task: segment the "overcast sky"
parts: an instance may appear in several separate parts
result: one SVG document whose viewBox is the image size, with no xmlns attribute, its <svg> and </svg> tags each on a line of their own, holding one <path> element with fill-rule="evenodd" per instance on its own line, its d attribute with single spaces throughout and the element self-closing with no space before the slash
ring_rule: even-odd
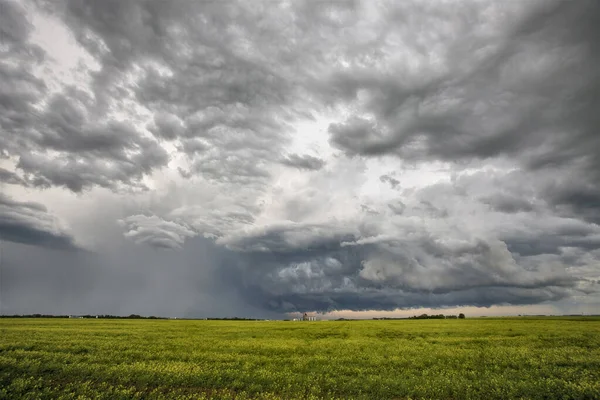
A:
<svg viewBox="0 0 600 400">
<path fill-rule="evenodd" d="M 294 312 L 334 312 L 331 316 L 408 315 L 424 310 L 480 313 L 598 313 L 600 301 L 600 2 L 596 1 L 254 1 L 0 0 L 0 237 L 2 241 L 2 313 L 107 313 L 199 317 L 210 316 L 281 317 Z"/>
</svg>

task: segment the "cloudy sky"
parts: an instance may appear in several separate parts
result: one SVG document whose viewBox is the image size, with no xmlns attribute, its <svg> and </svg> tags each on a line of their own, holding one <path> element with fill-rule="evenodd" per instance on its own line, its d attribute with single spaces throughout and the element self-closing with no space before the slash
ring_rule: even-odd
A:
<svg viewBox="0 0 600 400">
<path fill-rule="evenodd" d="M 180 316 L 233 316 L 280 317 L 292 312 L 329 312 L 333 315 L 403 315 L 431 309 L 468 310 L 473 313 L 597 313 L 600 308 L 600 7 L 599 1 L 284 1 L 0 0 L 0 238 L 2 242 L 2 313 L 99 313 Z"/>
</svg>

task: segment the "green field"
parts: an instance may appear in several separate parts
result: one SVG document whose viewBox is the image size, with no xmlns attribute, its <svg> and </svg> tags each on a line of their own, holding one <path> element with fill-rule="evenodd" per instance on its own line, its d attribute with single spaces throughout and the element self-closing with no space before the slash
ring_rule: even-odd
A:
<svg viewBox="0 0 600 400">
<path fill-rule="evenodd" d="M 274 322 L 249 321 L 117 320 L 59 319 L 0 319 L 0 398 L 70 398 L 103 398 L 110 399 L 149 398 L 294 399 L 298 398 L 441 399 L 504 399 L 515 398 L 600 399 L 600 318 L 537 318 L 442 320 Z"/>
</svg>

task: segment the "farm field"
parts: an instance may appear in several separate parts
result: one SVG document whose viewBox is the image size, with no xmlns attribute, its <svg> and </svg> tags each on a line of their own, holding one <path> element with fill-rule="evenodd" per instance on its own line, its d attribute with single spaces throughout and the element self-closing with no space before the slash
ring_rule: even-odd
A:
<svg viewBox="0 0 600 400">
<path fill-rule="evenodd" d="M 600 317 L 561 318 L 528 318 L 445 320 L 351 321 L 288 322 L 268 321 L 105 320 L 97 319 L 0 319 L 0 399 L 81 399 L 85 398 L 124 399 L 136 398 L 219 399 L 261 398 L 266 399 L 328 398 L 387 399 L 518 399 L 600 399 Z"/>
</svg>

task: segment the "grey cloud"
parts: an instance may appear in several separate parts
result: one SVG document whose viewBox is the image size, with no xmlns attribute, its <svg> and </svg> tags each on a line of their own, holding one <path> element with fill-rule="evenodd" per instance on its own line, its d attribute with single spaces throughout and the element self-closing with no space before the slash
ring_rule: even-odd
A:
<svg viewBox="0 0 600 400">
<path fill-rule="evenodd" d="M 197 139 L 187 139 L 182 141 L 181 151 L 187 154 L 193 158 L 196 153 L 202 153 L 208 150 L 211 147 L 207 143 L 201 139 Z"/>
<path fill-rule="evenodd" d="M 600 248 L 600 228 L 594 224 L 589 224 L 576 220 L 568 220 L 550 223 L 547 227 L 543 225 L 538 227 L 533 226 L 527 231 L 516 231 L 503 234 L 502 238 L 507 244 L 511 252 L 524 256 L 551 254 L 563 254 L 566 248 L 576 248 L 588 251 L 596 250 Z M 578 260 L 571 260 L 570 264 L 576 263 Z"/>
<path fill-rule="evenodd" d="M 27 186 L 26 185 L 25 181 L 14 172 L 7 170 L 3 168 L 0 168 L 0 183 L 4 183 Z"/>
<path fill-rule="evenodd" d="M 94 103 L 91 97 L 75 87 L 66 87 L 63 92 L 48 97 L 47 88 L 42 79 L 32 74 L 34 64 L 27 59 L 27 54 L 31 54 L 33 49 L 39 53 L 39 48 L 28 43 L 30 31 L 18 31 L 23 35 L 20 40 L 21 53 L 11 54 L 6 58 L 18 64 L 0 63 L 0 74 L 5 77 L 0 85 L 0 141 L 4 155 L 18 157 L 17 167 L 24 172 L 25 182 L 36 186 L 63 185 L 76 192 L 94 185 L 116 188 L 118 183 L 125 185 L 140 185 L 142 176 L 165 164 L 168 160 L 166 152 L 156 143 L 144 137 L 131 126 L 107 117 L 94 115 Z M 45 100 L 41 112 L 39 102 Z M 3 3 L 4 8 L 9 3 Z"/>
<path fill-rule="evenodd" d="M 586 293 L 596 293 L 597 288 L 587 285 L 584 275 L 596 280 L 597 273 L 587 271 L 597 262 L 593 252 L 600 248 L 600 237 L 597 225 L 582 220 L 552 214 L 552 205 L 536 202 L 536 212 L 491 212 L 479 199 L 492 199 L 499 194 L 498 205 L 520 194 L 526 198 L 539 192 L 539 188 L 523 186 L 530 177 L 509 172 L 479 172 L 461 174 L 451 182 L 437 183 L 419 190 L 401 191 L 407 202 L 396 201 L 365 215 L 364 220 L 335 225 L 322 224 L 316 229 L 300 224 L 292 224 L 261 230 L 239 232 L 237 238 L 223 238 L 219 243 L 231 243 L 230 249 L 241 252 L 234 275 L 241 277 L 237 284 L 244 295 L 254 304 L 280 311 L 394 309 L 398 307 L 438 307 L 467 305 L 486 306 L 497 304 L 528 304 L 565 299 Z"/>
<path fill-rule="evenodd" d="M 600 172 L 597 106 L 598 6 L 595 2 L 462 3 L 458 4 L 342 2 L 326 3 L 110 1 L 41 1 L 34 4 L 60 20 L 100 66 L 89 73 L 90 87 L 49 88 L 39 66 L 44 66 L 44 52 L 31 43 L 32 28 L 25 10 L 16 2 L 2 1 L 0 83 L 0 153 L 16 163 L 17 171 L 0 172 L 0 179 L 33 188 L 60 186 L 79 192 L 98 187 L 119 191 L 144 188 L 144 180 L 170 162 L 166 148 L 178 150 L 173 161 L 190 188 L 168 186 L 169 196 L 148 194 L 148 200 L 121 198 L 132 209 L 117 217 L 127 237 L 114 260 L 89 261 L 103 278 L 128 276 L 134 293 L 144 293 L 134 278 L 147 265 L 171 265 L 179 278 L 197 277 L 184 285 L 189 296 L 168 304 L 171 312 L 199 299 L 204 279 L 238 297 L 227 310 L 267 310 L 392 309 L 398 307 L 515 304 L 527 304 L 566 299 L 581 294 L 581 276 L 594 281 L 597 262 Z M 295 152 L 295 121 L 316 118 L 320 113 L 344 116 L 328 126 L 330 144 L 338 149 L 327 160 Z M 451 182 L 428 177 L 414 187 L 397 164 L 427 170 L 429 161 L 443 162 L 452 174 Z M 2 205 L 31 232 L 41 234 L 45 212 L 33 204 Z M 291 194 L 274 187 L 282 164 L 305 171 L 306 185 Z M 158 269 L 147 273 L 178 293 L 179 286 Z M 367 194 L 373 177 L 397 190 Z M 206 264 L 192 246 L 199 244 L 212 258 Z M 133 244 L 181 250 L 160 253 Z M 119 273 L 104 268 L 123 264 L 129 270 Z M 118 293 L 128 289 L 115 283 L 110 289 Z M 123 302 L 142 302 L 120 293 Z M 158 188 L 169 174 L 157 174 Z M 129 123 L 115 115 L 126 111 Z M 392 169 L 396 175 L 379 175 Z"/>
<path fill-rule="evenodd" d="M 189 227 L 183 224 L 177 222 L 164 220 L 157 216 L 134 215 L 118 221 L 125 230 L 124 236 L 139 244 L 147 244 L 155 248 L 178 249 L 182 247 L 186 239 L 197 235 L 197 233 Z"/>
<path fill-rule="evenodd" d="M 368 121 L 360 117 L 355 117 L 341 124 L 335 124 L 330 127 L 334 143 L 353 152 L 386 153 L 401 151 L 403 156 L 423 156 L 430 155 L 452 159 L 460 157 L 485 157 L 517 151 L 521 145 L 534 145 L 549 139 L 540 134 L 563 116 L 558 114 L 543 115 L 540 110 L 531 115 L 525 114 L 541 103 L 536 93 L 545 92 L 552 93 L 553 109 L 561 103 L 568 92 L 583 94 L 589 89 L 570 79 L 545 85 L 545 79 L 567 74 L 567 69 L 577 65 L 595 81 L 594 72 L 586 65 L 594 56 L 592 31 L 584 31 L 593 25 L 596 5 L 592 2 L 576 4 L 565 2 L 558 6 L 554 3 L 534 4 L 528 17 L 511 26 L 509 21 L 501 21 L 508 26 L 504 31 L 494 32 L 492 25 L 495 21 L 486 20 L 487 5 L 474 6 L 470 13 L 463 14 L 464 10 L 440 8 L 439 13 L 456 32 L 465 33 L 454 37 L 461 40 L 448 39 L 445 45 L 451 52 L 440 71 L 428 70 L 434 66 L 427 65 L 415 83 L 376 72 L 370 73 L 360 69 L 337 77 L 333 84 L 348 87 L 341 92 L 351 93 L 350 100 L 361 90 L 365 92 L 365 101 L 358 110 L 374 114 L 376 118 Z M 533 62 L 527 50 L 548 58 L 535 66 L 539 74 L 531 74 L 527 66 Z M 415 20 L 434 20 L 440 16 L 435 13 L 422 13 L 417 15 Z M 562 30 L 575 20 L 580 27 L 571 35 Z M 407 45 L 416 49 L 420 56 L 427 50 L 410 41 L 414 37 L 408 36 Z M 576 43 L 582 45 L 582 53 L 570 53 L 568 47 Z M 482 35 L 487 23 L 496 37 Z M 500 105 L 501 111 L 488 105 L 492 99 Z M 474 25 L 465 16 L 469 14 L 479 23 Z M 559 55 L 566 57 L 558 63 L 551 63 Z M 399 31 L 409 29 L 408 25 L 398 24 Z M 523 129 L 530 132 L 529 136 L 518 135 Z M 467 58 L 463 60 L 453 59 L 464 53 Z M 398 14 L 390 12 L 390 19 L 398 18 Z M 511 18 L 507 12 L 502 18 Z M 572 106 L 563 108 L 570 112 Z M 461 68 L 470 63 L 471 67 Z"/>
<path fill-rule="evenodd" d="M 167 154 L 161 147 L 148 142 L 136 151 L 127 155 L 125 159 L 106 159 L 99 157 L 71 154 L 66 154 L 61 158 L 45 154 L 21 154 L 17 167 L 24 171 L 27 181 L 34 186 L 48 187 L 54 185 L 66 187 L 75 192 L 79 192 L 93 185 L 114 189 L 118 189 L 123 186 L 127 188 L 146 188 L 141 181 L 145 173 L 151 172 L 156 166 L 165 164 L 167 160 Z"/>
<path fill-rule="evenodd" d="M 216 242 L 234 250 L 245 252 L 274 253 L 289 253 L 301 250 L 307 252 L 332 246 L 339 247 L 341 242 L 354 236 L 353 230 L 340 226 L 334 226 L 326 224 L 310 224 L 288 223 L 242 231 L 220 239 Z"/>
<path fill-rule="evenodd" d="M 61 92 L 51 95 L 42 77 L 34 68 L 44 60 L 45 54 L 39 47 L 31 43 L 32 27 L 24 10 L 17 2 L 2 1 L 2 40 L 8 45 L 3 47 L 5 62 L 0 63 L 0 76 L 4 76 L 0 85 L 0 144 L 4 156 L 15 156 L 18 160 L 17 167 L 23 171 L 26 183 L 36 186 L 59 185 L 77 191 L 96 185 L 117 189 L 121 185 L 141 186 L 141 178 L 156 168 L 166 165 L 168 158 L 166 152 L 155 142 L 147 138 L 130 125 L 117 121 L 98 106 L 97 101 L 101 96 L 89 96 L 86 92 L 74 87 L 66 87 Z"/>
<path fill-rule="evenodd" d="M 44 59 L 44 52 L 38 47 L 28 42 L 32 27 L 26 16 L 25 10 L 19 2 L 3 0 L 0 3 L 0 54 L 0 115 L 0 156 L 6 157 L 13 152 L 17 142 L 22 141 L 22 137 L 27 131 L 25 123 L 35 111 L 34 103 L 41 98 L 46 88 L 42 80 L 31 73 L 31 66 L 37 66 Z"/>
<path fill-rule="evenodd" d="M 574 280 L 563 271 L 545 271 L 541 270 L 533 272 L 518 264 L 504 243 L 500 241 L 485 242 L 481 240 L 474 243 L 452 243 L 442 239 L 425 237 L 413 240 L 379 246 L 378 251 L 364 263 L 364 267 L 360 272 L 360 277 L 372 283 L 386 283 L 389 287 L 401 289 L 406 292 L 417 291 L 440 293 L 487 287 L 501 287 L 531 289 L 550 286 L 572 287 Z"/>
<path fill-rule="evenodd" d="M 527 212 L 532 212 L 535 208 L 534 204 L 533 204 L 526 199 L 510 196 L 499 194 L 497 194 L 483 199 L 484 203 L 489 205 L 494 210 L 506 213 Z"/>
<path fill-rule="evenodd" d="M 76 192 L 95 185 L 114 189 L 119 189 L 119 184 L 143 187 L 141 180 L 143 176 L 168 163 L 168 156 L 165 150 L 154 141 L 144 137 L 132 126 L 126 123 L 110 120 L 105 123 L 92 122 L 88 115 L 90 111 L 85 103 L 79 99 L 77 89 L 72 89 L 74 96 L 67 99 L 65 94 L 54 95 L 49 101 L 44 113 L 25 122 L 28 126 L 27 132 L 22 137 L 25 141 L 15 145 L 19 159 L 17 167 L 24 171 L 27 181 L 36 186 L 48 186 L 53 185 L 64 186 Z M 51 150 L 58 152 L 59 156 L 49 154 Z"/>
<path fill-rule="evenodd" d="M 172 140 L 180 136 L 184 133 L 185 129 L 183 123 L 176 115 L 165 113 L 158 113 L 154 115 L 154 126 L 149 129 L 158 137 Z"/>
<path fill-rule="evenodd" d="M 366 213 L 367 214 L 374 215 L 378 215 L 379 213 L 379 212 L 373 209 L 366 205 L 362 204 L 360 207 L 362 212 Z"/>
<path fill-rule="evenodd" d="M 307 170 L 318 170 L 322 168 L 325 164 L 324 160 L 314 156 L 306 155 L 290 154 L 281 160 L 282 164 L 295 168 Z"/>
<path fill-rule="evenodd" d="M 24 11 L 21 6 L 17 1 L 3 0 L 0 3 L 0 30 L 2 41 L 10 43 L 24 43 L 31 30 L 32 26 L 24 15 Z"/>
<path fill-rule="evenodd" d="M 318 310 L 324 311 L 347 310 L 361 311 L 370 310 L 389 310 L 419 308 L 423 307 L 434 308 L 443 308 L 443 304 L 451 304 L 455 306 L 466 306 L 489 307 L 493 305 L 521 305 L 536 304 L 542 302 L 558 301 L 569 297 L 569 291 L 561 288 L 527 289 L 517 289 L 493 288 L 471 289 L 456 293 L 442 294 L 421 293 L 408 295 L 400 290 L 386 290 L 338 291 L 309 294 L 305 295 L 293 293 L 283 294 L 272 297 L 268 305 L 271 309 L 291 311 Z M 293 304 L 294 308 L 290 308 L 289 304 Z"/>
<path fill-rule="evenodd" d="M 60 226 L 59 222 L 52 216 L 42 204 L 31 202 L 22 202 L 16 201 L 0 193 L 0 238 L 7 241 L 57 249 L 73 250 L 78 248 L 73 237 L 67 230 Z"/>
<path fill-rule="evenodd" d="M 582 218 L 600 225 L 600 190 L 595 180 L 587 181 L 579 177 L 575 178 L 568 177 L 562 182 L 553 182 L 545 186 L 542 192 L 549 203 L 555 207 L 557 212 Z"/>
<path fill-rule="evenodd" d="M 237 262 L 240 289 L 251 302 L 280 312 L 289 311 L 347 309 L 356 310 L 427 306 L 438 307 L 462 305 L 524 304 L 566 298 L 576 292 L 579 280 L 568 274 L 561 265 L 550 266 L 528 259 L 517 259 L 502 240 L 485 240 L 452 239 L 442 235 L 416 230 L 416 226 L 405 225 L 394 235 L 359 238 L 362 233 L 347 228 L 345 237 L 338 236 L 324 226 L 317 228 L 291 225 L 244 236 L 228 242 L 230 249 L 245 252 Z"/>
<path fill-rule="evenodd" d="M 356 117 L 344 123 L 335 123 L 330 125 L 328 129 L 331 136 L 331 141 L 340 147 L 346 150 L 350 155 L 362 153 L 367 155 L 378 154 L 383 152 L 393 144 L 390 140 L 385 138 L 378 128 L 375 122 Z"/>
<path fill-rule="evenodd" d="M 482 222 L 489 226 L 486 230 L 507 244 L 510 251 L 516 255 L 527 256 L 546 254 L 553 255 L 561 254 L 567 247 L 591 250 L 600 248 L 598 225 L 594 223 L 592 214 L 583 215 L 583 210 L 592 211 L 594 202 L 581 205 L 577 213 L 570 198 L 567 204 L 559 205 L 558 194 L 566 193 L 566 188 L 561 185 L 557 186 L 555 171 L 549 171 L 545 173 L 528 171 L 514 171 L 500 174 L 480 172 L 473 174 L 462 174 L 451 183 L 434 185 L 427 189 L 422 190 L 422 194 L 438 207 L 445 206 L 450 218 L 454 217 L 462 202 L 469 212 L 481 213 Z M 499 215 L 479 209 L 476 201 L 480 201 L 489 206 L 491 211 L 503 214 Z M 579 182 L 572 180 L 574 188 L 580 188 Z M 547 190 L 554 187 L 554 191 Z"/>
<path fill-rule="evenodd" d="M 269 170 L 268 163 L 260 159 L 253 159 L 252 152 L 238 151 L 226 156 L 226 162 L 223 162 L 223 154 L 217 149 L 210 152 L 205 153 L 204 157 L 197 159 L 192 163 L 190 172 L 200 175 L 205 178 L 220 183 L 244 186 L 260 186 L 264 185 L 266 180 L 271 176 Z"/>
<path fill-rule="evenodd" d="M 406 208 L 406 206 L 403 202 L 398 200 L 396 202 L 388 204 L 388 208 L 395 214 L 400 215 L 403 213 Z"/>
<path fill-rule="evenodd" d="M 389 175 L 381 175 L 379 179 L 380 179 L 380 181 L 385 183 L 386 182 L 390 184 L 390 185 L 393 189 L 397 188 L 400 184 L 400 181 Z"/>
<path fill-rule="evenodd" d="M 426 214 L 436 218 L 444 218 L 449 216 L 449 214 L 448 210 L 447 210 L 442 207 L 437 207 L 434 205 L 429 201 L 425 200 L 421 200 L 419 205 L 418 208 L 422 210 Z"/>
<path fill-rule="evenodd" d="M 332 124 L 329 128 L 331 143 L 351 154 L 375 155 L 390 154 L 413 160 L 442 159 L 450 161 L 510 157 L 527 169 L 558 168 L 585 176 L 598 186 L 600 165 L 595 156 L 600 148 L 599 137 L 596 133 L 599 73 L 593 66 L 598 63 L 598 4 L 593 1 L 563 2 L 523 3 L 517 19 L 509 13 L 495 15 L 499 20 L 486 20 L 487 5 L 480 4 L 469 11 L 441 7 L 437 13 L 414 13 L 416 21 L 443 18 L 455 32 L 454 38 L 441 39 L 445 49 L 438 67 L 425 61 L 414 81 L 356 65 L 350 72 L 337 73 L 331 81 L 333 93 L 345 93 L 345 101 L 356 110 L 348 120 Z M 407 34 L 406 44 L 422 57 L 429 49 L 426 45 L 420 46 L 415 37 Z M 408 29 L 409 24 L 397 24 L 399 31 Z M 399 13 L 389 12 L 390 19 L 398 18 Z M 574 208 L 581 197 L 572 197 Z M 498 22 L 504 29 L 497 31 Z M 436 26 L 428 23 L 422 26 Z"/>
<path fill-rule="evenodd" d="M 154 112 L 154 122 L 148 127 L 158 138 L 172 140 L 181 138 L 183 151 L 191 158 L 192 168 L 183 172 L 183 177 L 199 175 L 218 182 L 259 186 L 269 175 L 266 164 L 277 162 L 289 130 L 281 120 L 294 117 L 296 100 L 291 96 L 296 90 L 281 68 L 281 55 L 262 39 L 279 37 L 271 32 L 279 26 L 255 25 L 258 15 L 252 7 L 242 14 L 234 11 L 242 4 L 230 3 L 181 2 L 170 4 L 155 2 L 107 2 L 89 3 L 74 1 L 55 11 L 65 20 L 81 44 L 101 62 L 102 69 L 95 77 L 95 96 L 108 102 L 119 80 L 136 62 L 144 65 L 140 78 L 130 89 L 136 100 Z M 265 62 L 266 58 L 272 62 L 272 68 Z M 189 140 L 201 137 L 202 142 Z M 93 38 L 88 35 L 89 29 L 94 33 Z M 269 6 L 262 11 L 271 12 Z M 100 50 L 105 45 L 108 51 Z"/>
<path fill-rule="evenodd" d="M 6 61 L 13 59 L 22 61 L 38 63 L 44 58 L 44 53 L 42 49 L 35 45 L 28 42 L 29 37 L 34 28 L 26 16 L 27 10 L 19 1 L 13 0 L 2 0 L 0 3 L 0 42 L 3 46 L 0 52 L 5 58 Z M 2 63 L 3 67 L 10 63 Z"/>
</svg>

